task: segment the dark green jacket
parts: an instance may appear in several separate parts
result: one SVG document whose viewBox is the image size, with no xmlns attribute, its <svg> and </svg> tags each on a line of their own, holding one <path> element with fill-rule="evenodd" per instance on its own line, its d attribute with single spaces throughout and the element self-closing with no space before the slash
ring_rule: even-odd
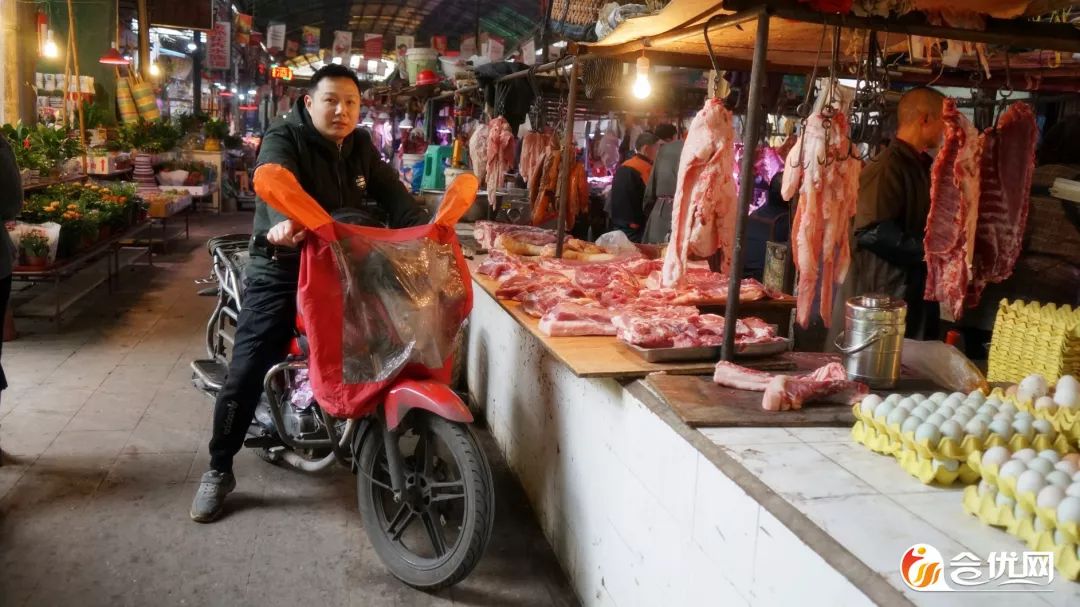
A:
<svg viewBox="0 0 1080 607">
<path fill-rule="evenodd" d="M 5 137 L 0 137 L 0 219 L 6 222 L 15 219 L 21 209 L 23 201 L 23 192 L 20 171 L 17 165 L 14 153 Z M 0 278 L 5 278 L 11 274 L 16 254 L 13 243 L 5 228 L 0 235 Z"/>
<path fill-rule="evenodd" d="M 373 199 L 387 214 L 389 227 L 398 228 L 422 224 L 428 220 L 427 214 L 401 183 L 397 172 L 381 158 L 366 130 L 356 129 L 339 147 L 319 134 L 313 125 L 301 97 L 289 113 L 272 125 L 263 138 L 256 165 L 278 164 L 292 172 L 304 190 L 329 212 L 352 208 L 360 208 L 366 199 Z M 297 281 L 299 269 L 299 253 L 279 248 L 272 252 L 257 245 L 254 237 L 250 249 L 252 258 L 247 270 L 247 276 L 274 280 Z M 263 236 L 286 217 L 259 199 L 256 206 L 253 230 L 253 237 Z"/>
</svg>

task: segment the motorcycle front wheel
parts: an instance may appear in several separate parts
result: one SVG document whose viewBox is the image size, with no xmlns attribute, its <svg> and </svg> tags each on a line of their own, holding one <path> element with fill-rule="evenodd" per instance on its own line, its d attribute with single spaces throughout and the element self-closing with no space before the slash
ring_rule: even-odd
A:
<svg viewBox="0 0 1080 607">
<path fill-rule="evenodd" d="M 456 584 L 467 576 L 480 560 L 490 538 L 494 517 L 494 489 L 490 468 L 485 455 L 468 425 L 449 421 L 425 411 L 415 410 L 409 414 L 399 428 L 398 446 L 404 459 L 405 490 L 401 501 L 395 500 L 381 434 L 376 427 L 360 449 L 357 482 L 358 503 L 364 526 L 377 554 L 394 576 L 412 587 L 432 591 Z"/>
</svg>

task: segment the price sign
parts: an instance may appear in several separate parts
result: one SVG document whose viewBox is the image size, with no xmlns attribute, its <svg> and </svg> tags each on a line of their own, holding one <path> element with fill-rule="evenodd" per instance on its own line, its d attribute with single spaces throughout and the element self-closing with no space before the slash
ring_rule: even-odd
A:
<svg viewBox="0 0 1080 607">
<path fill-rule="evenodd" d="M 271 69 L 271 77 L 275 79 L 279 79 L 288 81 L 292 79 L 293 75 L 292 69 L 287 66 L 278 66 Z"/>
</svg>

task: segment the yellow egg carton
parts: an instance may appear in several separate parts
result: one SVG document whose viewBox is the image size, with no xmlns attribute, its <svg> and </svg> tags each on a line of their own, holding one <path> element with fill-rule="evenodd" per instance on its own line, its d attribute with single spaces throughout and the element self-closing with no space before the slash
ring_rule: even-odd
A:
<svg viewBox="0 0 1080 607">
<path fill-rule="evenodd" d="M 1069 306 L 1043 305 L 1036 302 L 1028 303 L 1020 301 L 1009 302 L 1003 299 L 999 306 L 990 347 L 987 378 L 993 382 L 1016 382 L 1033 373 L 1039 373 L 1052 382 L 1063 374 L 1075 374 L 1080 368 L 1080 308 L 1074 309 Z"/>
<path fill-rule="evenodd" d="M 936 460 L 932 458 L 928 459 L 916 452 L 908 450 L 901 450 L 896 457 L 902 468 L 925 484 L 932 484 L 951 485 L 958 481 L 962 484 L 969 484 L 978 482 L 980 475 L 970 467 L 967 462 L 954 460 Z"/>
<path fill-rule="evenodd" d="M 1035 409 L 1033 399 L 1020 399 L 1014 395 L 1003 397 L 1004 401 L 1011 402 L 1021 411 L 1026 411 L 1030 413 L 1037 419 L 1048 420 L 1057 432 L 1064 435 L 1073 443 L 1080 441 L 1080 409 L 1059 408 L 1053 412 L 1043 409 Z"/>
<path fill-rule="evenodd" d="M 852 429 L 852 436 L 855 441 L 867 447 L 873 451 L 885 455 L 894 455 L 902 446 L 900 443 L 896 442 L 886 433 L 879 432 L 877 428 L 871 423 L 858 419 Z"/>
<path fill-rule="evenodd" d="M 1016 517 L 1013 507 L 997 504 L 994 496 L 987 494 L 980 494 L 976 485 L 966 487 L 963 496 L 963 507 L 966 512 L 975 516 L 985 524 L 1003 529 L 1022 540 L 1031 550 L 1054 553 L 1055 568 L 1067 579 L 1074 581 L 1080 580 L 1080 556 L 1074 534 L 1068 536 L 1068 541 L 1062 544 L 1055 544 L 1053 530 L 1036 530 L 1034 525 L 1035 517 L 1031 516 Z M 1039 518 L 1045 513 L 1038 513 Z"/>
</svg>

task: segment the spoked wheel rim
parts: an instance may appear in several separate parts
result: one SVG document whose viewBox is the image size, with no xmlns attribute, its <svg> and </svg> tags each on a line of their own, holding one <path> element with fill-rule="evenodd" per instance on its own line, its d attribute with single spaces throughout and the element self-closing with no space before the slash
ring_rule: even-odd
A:
<svg viewBox="0 0 1080 607">
<path fill-rule="evenodd" d="M 460 463 L 456 461 L 451 450 L 421 417 L 414 420 L 398 441 L 404 458 L 405 486 L 404 497 L 399 503 L 394 500 L 389 471 L 384 452 L 377 457 L 371 480 L 371 498 L 377 524 L 398 558 L 419 570 L 432 570 L 444 565 L 454 556 L 460 543 L 468 540 L 464 536 L 468 513 L 466 484 Z"/>
</svg>

